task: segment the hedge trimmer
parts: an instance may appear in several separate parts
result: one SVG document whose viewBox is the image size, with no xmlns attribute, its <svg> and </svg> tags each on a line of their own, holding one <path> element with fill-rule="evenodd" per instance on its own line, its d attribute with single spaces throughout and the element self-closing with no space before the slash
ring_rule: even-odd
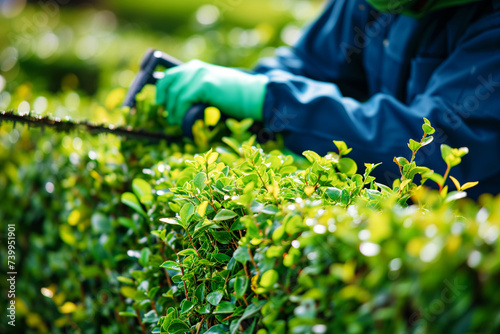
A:
<svg viewBox="0 0 500 334">
<path fill-rule="evenodd" d="M 154 141 L 165 140 L 171 142 L 178 142 L 182 141 L 184 137 L 192 137 L 191 129 L 196 120 L 203 118 L 204 112 L 207 105 L 201 104 L 194 104 L 186 114 L 183 121 L 182 126 L 183 135 L 171 135 L 160 132 L 153 132 L 146 130 L 140 130 L 129 127 L 116 127 L 112 125 L 98 124 L 92 123 L 88 121 L 75 121 L 68 119 L 53 118 L 46 116 L 39 116 L 28 113 L 24 114 L 17 114 L 13 111 L 0 111 L 0 123 L 5 120 L 30 126 L 45 128 L 50 127 L 59 132 L 69 132 L 78 129 L 82 130 L 91 134 L 108 133 L 129 138 L 144 139 Z M 156 72 L 157 66 L 163 66 L 169 68 L 176 66 L 182 63 L 182 62 L 160 51 L 150 49 L 146 53 L 142 60 L 139 72 L 135 78 L 124 100 L 123 107 L 135 108 L 135 97 L 143 88 L 147 84 L 153 84 L 163 76 L 163 72 Z"/>
<path fill-rule="evenodd" d="M 13 111 L 0 111 L 0 121 L 8 121 L 16 123 L 25 124 L 29 127 L 39 127 L 43 129 L 47 127 L 53 128 L 58 132 L 70 132 L 76 130 L 81 130 L 93 135 L 103 133 L 108 133 L 129 138 L 144 139 L 154 141 L 166 140 L 170 142 L 177 142 L 182 141 L 182 136 L 169 135 L 161 132 L 153 132 L 145 130 L 139 130 L 128 127 L 116 127 L 112 125 L 97 124 L 86 121 L 73 121 L 69 119 L 51 118 L 47 116 L 35 116 L 28 113 L 22 115 L 17 114 Z"/>
</svg>

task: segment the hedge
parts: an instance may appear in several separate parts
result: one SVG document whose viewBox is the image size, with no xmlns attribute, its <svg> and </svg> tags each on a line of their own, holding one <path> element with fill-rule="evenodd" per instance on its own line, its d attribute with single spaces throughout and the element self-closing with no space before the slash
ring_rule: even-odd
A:
<svg viewBox="0 0 500 334">
<path fill-rule="evenodd" d="M 427 182 L 441 182 L 440 177 L 404 158 L 394 159 L 401 166 L 402 178 L 390 186 L 379 184 L 369 173 L 378 166 L 369 163 L 361 168 L 348 158 L 349 148 L 342 142 L 332 143 L 332 153 L 322 157 L 308 150 L 302 160 L 275 149 L 280 144 L 268 143 L 261 147 L 249 131 L 251 120 L 231 120 L 208 127 L 201 119 L 195 126 L 195 140 L 181 145 L 129 141 L 102 136 L 86 141 L 67 135 L 48 136 L 34 129 L 29 140 L 22 137 L 10 151 L 2 150 L 0 179 L 3 197 L 2 221 L 17 221 L 20 252 L 17 313 L 26 332 L 66 332 L 241 333 L 426 332 L 494 332 L 499 328 L 498 305 L 495 290 L 499 265 L 497 254 L 500 199 L 485 195 L 477 203 L 464 197 L 464 191 L 430 190 L 414 182 L 414 175 L 421 174 Z M 153 90 L 148 88 L 138 97 L 141 114 L 150 116 L 149 123 L 162 116 L 162 110 L 150 102 Z M 444 148 L 443 157 L 453 164 L 467 151 Z M 425 122 L 422 130 L 429 132 L 420 143 L 410 143 L 409 156 L 428 141 L 433 127 Z M 19 130 L 10 128 L 2 140 L 13 142 Z M 205 121 L 219 118 L 217 110 L 209 109 Z M 34 151 L 32 157 L 16 154 L 19 149 Z M 36 164 L 26 163 L 35 158 Z"/>
</svg>

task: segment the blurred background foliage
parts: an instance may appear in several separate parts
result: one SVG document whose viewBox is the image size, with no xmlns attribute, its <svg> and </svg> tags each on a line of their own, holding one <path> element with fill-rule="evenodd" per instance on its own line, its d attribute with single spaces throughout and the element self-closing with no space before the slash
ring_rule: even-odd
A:
<svg viewBox="0 0 500 334">
<path fill-rule="evenodd" d="M 131 180 L 136 176 L 151 177 L 151 166 L 162 160 L 172 166 L 181 163 L 182 152 L 195 152 L 193 147 L 170 147 L 166 145 L 124 140 L 110 135 L 90 136 L 84 133 L 67 134 L 3 122 L 0 126 L 0 220 L 2 224 L 1 239 L 5 238 L 7 224 L 16 223 L 16 333 L 62 333 L 66 332 L 107 333 L 132 332 L 138 328 L 135 319 L 119 317 L 126 304 L 117 277 L 138 264 L 134 249 L 145 240 L 135 238 L 131 230 L 118 221 L 117 213 L 129 210 L 120 203 L 120 194 L 130 189 Z M 251 68 L 260 57 L 272 55 L 276 46 L 292 44 L 298 38 L 301 26 L 319 11 L 322 1 L 274 0 L 185 0 L 181 1 L 125 0 L 84 1 L 70 0 L 0 0 L 0 110 L 15 109 L 19 112 L 124 125 L 126 118 L 117 107 L 134 77 L 143 54 L 150 47 L 160 49 L 184 61 L 195 58 L 223 65 Z M 7 333 L 14 328 L 7 326 L 5 316 L 0 323 L 0 332 Z M 6 246 L 0 249 L 2 264 L 6 262 Z M 2 291 L 6 291 L 6 280 L 1 280 Z"/>
<path fill-rule="evenodd" d="M 196 58 L 223 65 L 250 68 L 260 57 L 272 55 L 275 47 L 280 45 L 293 44 L 300 34 L 300 27 L 318 11 L 319 1 L 274 0 L 270 1 L 217 0 L 157 1 L 83 1 L 59 0 L 60 6 L 57 0 L 41 1 L 26 4 L 22 1 L 4 0 L 2 7 L 3 18 L 0 34 L 2 88 L 12 95 L 3 94 L 0 107 L 17 108 L 22 99 L 34 94 L 58 95 L 62 92 L 75 91 L 81 96 L 96 95 L 98 101 L 102 101 L 112 87 L 129 87 L 140 60 L 146 49 L 150 47 L 162 50 L 184 61 Z"/>
</svg>

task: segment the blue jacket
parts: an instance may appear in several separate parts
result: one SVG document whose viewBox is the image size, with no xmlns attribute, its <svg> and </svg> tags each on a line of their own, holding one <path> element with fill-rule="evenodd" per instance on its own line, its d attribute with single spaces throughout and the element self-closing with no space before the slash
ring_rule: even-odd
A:
<svg viewBox="0 0 500 334">
<path fill-rule="evenodd" d="M 267 131 L 283 133 L 288 148 L 299 154 L 306 150 L 313 150 L 321 154 L 337 150 L 331 140 L 343 140 L 354 150 L 349 154 L 361 167 L 364 162 L 384 163 L 374 170 L 378 181 L 389 185 L 401 174 L 392 159 L 396 156 L 411 157 L 407 144 L 410 137 L 418 142 L 423 134 L 422 127 L 423 117 L 428 118 L 436 129 L 433 143 L 421 149 L 415 162 L 444 175 L 446 166 L 441 157 L 440 146 L 443 142 L 453 147 L 468 147 L 470 151 L 451 172 L 460 182 L 479 181 L 480 185 L 468 191 L 473 198 L 484 192 L 500 193 L 500 0 L 486 0 L 436 11 L 418 20 L 402 15 L 379 13 L 363 0 L 335 0 L 328 3 L 324 12 L 306 31 L 295 47 L 278 49 L 276 57 L 262 60 L 254 71 L 265 74 L 270 78 L 264 106 L 264 124 Z"/>
</svg>

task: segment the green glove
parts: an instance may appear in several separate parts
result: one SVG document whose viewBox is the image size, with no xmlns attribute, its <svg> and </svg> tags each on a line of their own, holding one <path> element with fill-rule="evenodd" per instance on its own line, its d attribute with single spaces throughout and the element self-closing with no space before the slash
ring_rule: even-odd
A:
<svg viewBox="0 0 500 334">
<path fill-rule="evenodd" d="M 267 76 L 250 74 L 234 69 L 208 64 L 198 60 L 193 60 L 165 71 L 165 77 L 157 82 L 156 102 L 166 107 L 170 123 L 180 125 L 185 114 L 194 103 L 204 103 L 218 108 L 226 115 L 237 118 L 251 118 L 257 120 L 262 120 L 263 105 L 268 81 Z"/>
</svg>

